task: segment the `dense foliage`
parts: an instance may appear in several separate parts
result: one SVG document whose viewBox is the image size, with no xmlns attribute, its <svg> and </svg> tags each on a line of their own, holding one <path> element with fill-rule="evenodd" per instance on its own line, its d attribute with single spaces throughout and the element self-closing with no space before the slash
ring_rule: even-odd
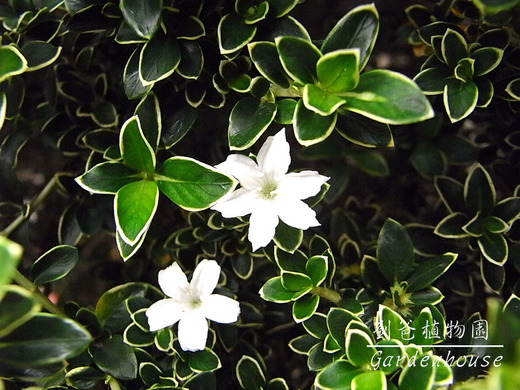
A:
<svg viewBox="0 0 520 390">
<path fill-rule="evenodd" d="M 85 389 L 313 389 L 520 389 L 520 284 L 520 0 L 437 0 L 357 2 L 310 0 L 8 0 L 0 8 L 0 388 Z"/>
</svg>

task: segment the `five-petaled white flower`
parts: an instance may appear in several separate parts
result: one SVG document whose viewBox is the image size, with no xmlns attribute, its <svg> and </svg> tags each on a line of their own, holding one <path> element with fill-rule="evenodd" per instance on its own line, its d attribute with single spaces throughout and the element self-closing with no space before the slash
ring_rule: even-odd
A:
<svg viewBox="0 0 520 390">
<path fill-rule="evenodd" d="M 231 323 L 237 321 L 240 311 L 239 303 L 231 298 L 221 295 L 212 293 L 218 282 L 220 274 L 220 267 L 216 261 L 204 259 L 200 262 L 194 270 L 190 283 L 178 264 L 174 264 L 158 272 L 158 281 L 161 288 L 168 297 L 153 304 L 146 311 L 150 332 L 173 325 L 178 321 L 178 338 L 181 348 L 185 351 L 194 351 L 203 350 L 206 344 L 208 329 L 207 319 L 221 323 Z"/>
<path fill-rule="evenodd" d="M 233 154 L 227 157 L 226 161 L 218 165 L 217 168 L 235 177 L 240 182 L 241 187 L 215 204 L 212 209 L 219 211 L 223 217 L 229 218 L 243 216 L 250 214 L 248 238 L 252 245 L 253 251 L 268 244 L 274 237 L 276 228 L 280 220 L 290 226 L 304 230 L 310 227 L 320 225 L 316 218 L 316 213 L 302 200 L 318 194 L 321 187 L 329 178 L 321 175 L 315 171 L 306 171 L 287 173 L 291 161 L 289 144 L 286 139 L 284 128 L 275 135 L 268 137 L 257 155 L 257 162 L 245 155 Z"/>
</svg>

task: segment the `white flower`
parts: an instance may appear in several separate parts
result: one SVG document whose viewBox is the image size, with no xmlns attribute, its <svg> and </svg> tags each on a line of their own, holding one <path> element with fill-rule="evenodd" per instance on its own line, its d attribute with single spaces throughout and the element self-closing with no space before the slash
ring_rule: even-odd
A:
<svg viewBox="0 0 520 390">
<path fill-rule="evenodd" d="M 158 272 L 158 281 L 161 288 L 168 297 L 153 304 L 146 311 L 150 332 L 173 325 L 178 321 L 178 338 L 181 348 L 185 351 L 194 351 L 203 350 L 206 344 L 208 329 L 207 319 L 221 323 L 231 323 L 237 321 L 240 311 L 239 303 L 228 297 L 212 293 L 216 286 L 220 275 L 220 267 L 215 260 L 204 260 L 200 262 L 195 269 L 190 283 L 177 262 Z"/>
<path fill-rule="evenodd" d="M 238 154 L 232 154 L 222 163 L 216 167 L 235 177 L 240 182 L 241 187 L 214 205 L 212 209 L 219 211 L 223 217 L 229 218 L 243 216 L 250 214 L 248 238 L 253 247 L 253 251 L 268 244 L 274 237 L 276 227 L 281 219 L 287 225 L 304 230 L 310 227 L 320 225 L 316 218 L 316 213 L 302 200 L 318 194 L 321 187 L 329 178 L 321 175 L 314 171 L 305 171 L 294 173 L 287 173 L 291 161 L 289 144 L 286 139 L 284 128 L 275 135 L 268 137 L 257 155 L 257 162 L 246 156 Z"/>
</svg>

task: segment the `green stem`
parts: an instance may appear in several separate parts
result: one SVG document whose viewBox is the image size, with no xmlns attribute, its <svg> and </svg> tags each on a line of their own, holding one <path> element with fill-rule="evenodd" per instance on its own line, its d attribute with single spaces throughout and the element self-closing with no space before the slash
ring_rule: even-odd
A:
<svg viewBox="0 0 520 390">
<path fill-rule="evenodd" d="M 314 287 L 311 291 L 311 293 L 320 297 L 327 299 L 332 302 L 338 305 L 341 300 L 341 297 L 339 293 L 333 290 L 323 287 Z"/>
<path fill-rule="evenodd" d="M 22 213 L 8 226 L 0 233 L 0 235 L 7 237 L 15 231 L 31 214 L 47 197 L 51 193 L 58 181 L 56 174 L 52 178 L 42 190 L 36 197 L 28 206 L 27 212 Z"/>
<path fill-rule="evenodd" d="M 111 390 L 121 390 L 121 388 L 118 382 L 115 378 L 111 377 L 109 377 L 108 384 Z"/>
<path fill-rule="evenodd" d="M 292 86 L 288 88 L 283 88 L 277 85 L 273 84 L 271 88 L 272 93 L 277 97 L 302 97 L 303 94 L 302 89 Z"/>
<path fill-rule="evenodd" d="M 35 284 L 28 279 L 16 269 L 14 269 L 12 275 L 13 278 L 16 283 L 30 291 L 34 296 L 37 302 L 41 304 L 44 308 L 48 310 L 50 313 L 63 316 L 64 314 L 55 304 L 51 302 L 47 296 L 43 294 Z"/>
</svg>

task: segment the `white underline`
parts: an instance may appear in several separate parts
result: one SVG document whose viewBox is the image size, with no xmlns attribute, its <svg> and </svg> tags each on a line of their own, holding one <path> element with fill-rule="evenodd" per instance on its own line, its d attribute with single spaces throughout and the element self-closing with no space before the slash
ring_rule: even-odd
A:
<svg viewBox="0 0 520 390">
<path fill-rule="evenodd" d="M 505 346 L 503 345 L 435 345 L 437 344 L 429 345 L 419 345 L 412 344 L 408 345 L 402 345 L 402 347 L 424 347 L 447 348 L 501 348 Z M 367 347 L 379 347 L 384 348 L 401 347 L 401 345 L 367 345 Z"/>
</svg>

